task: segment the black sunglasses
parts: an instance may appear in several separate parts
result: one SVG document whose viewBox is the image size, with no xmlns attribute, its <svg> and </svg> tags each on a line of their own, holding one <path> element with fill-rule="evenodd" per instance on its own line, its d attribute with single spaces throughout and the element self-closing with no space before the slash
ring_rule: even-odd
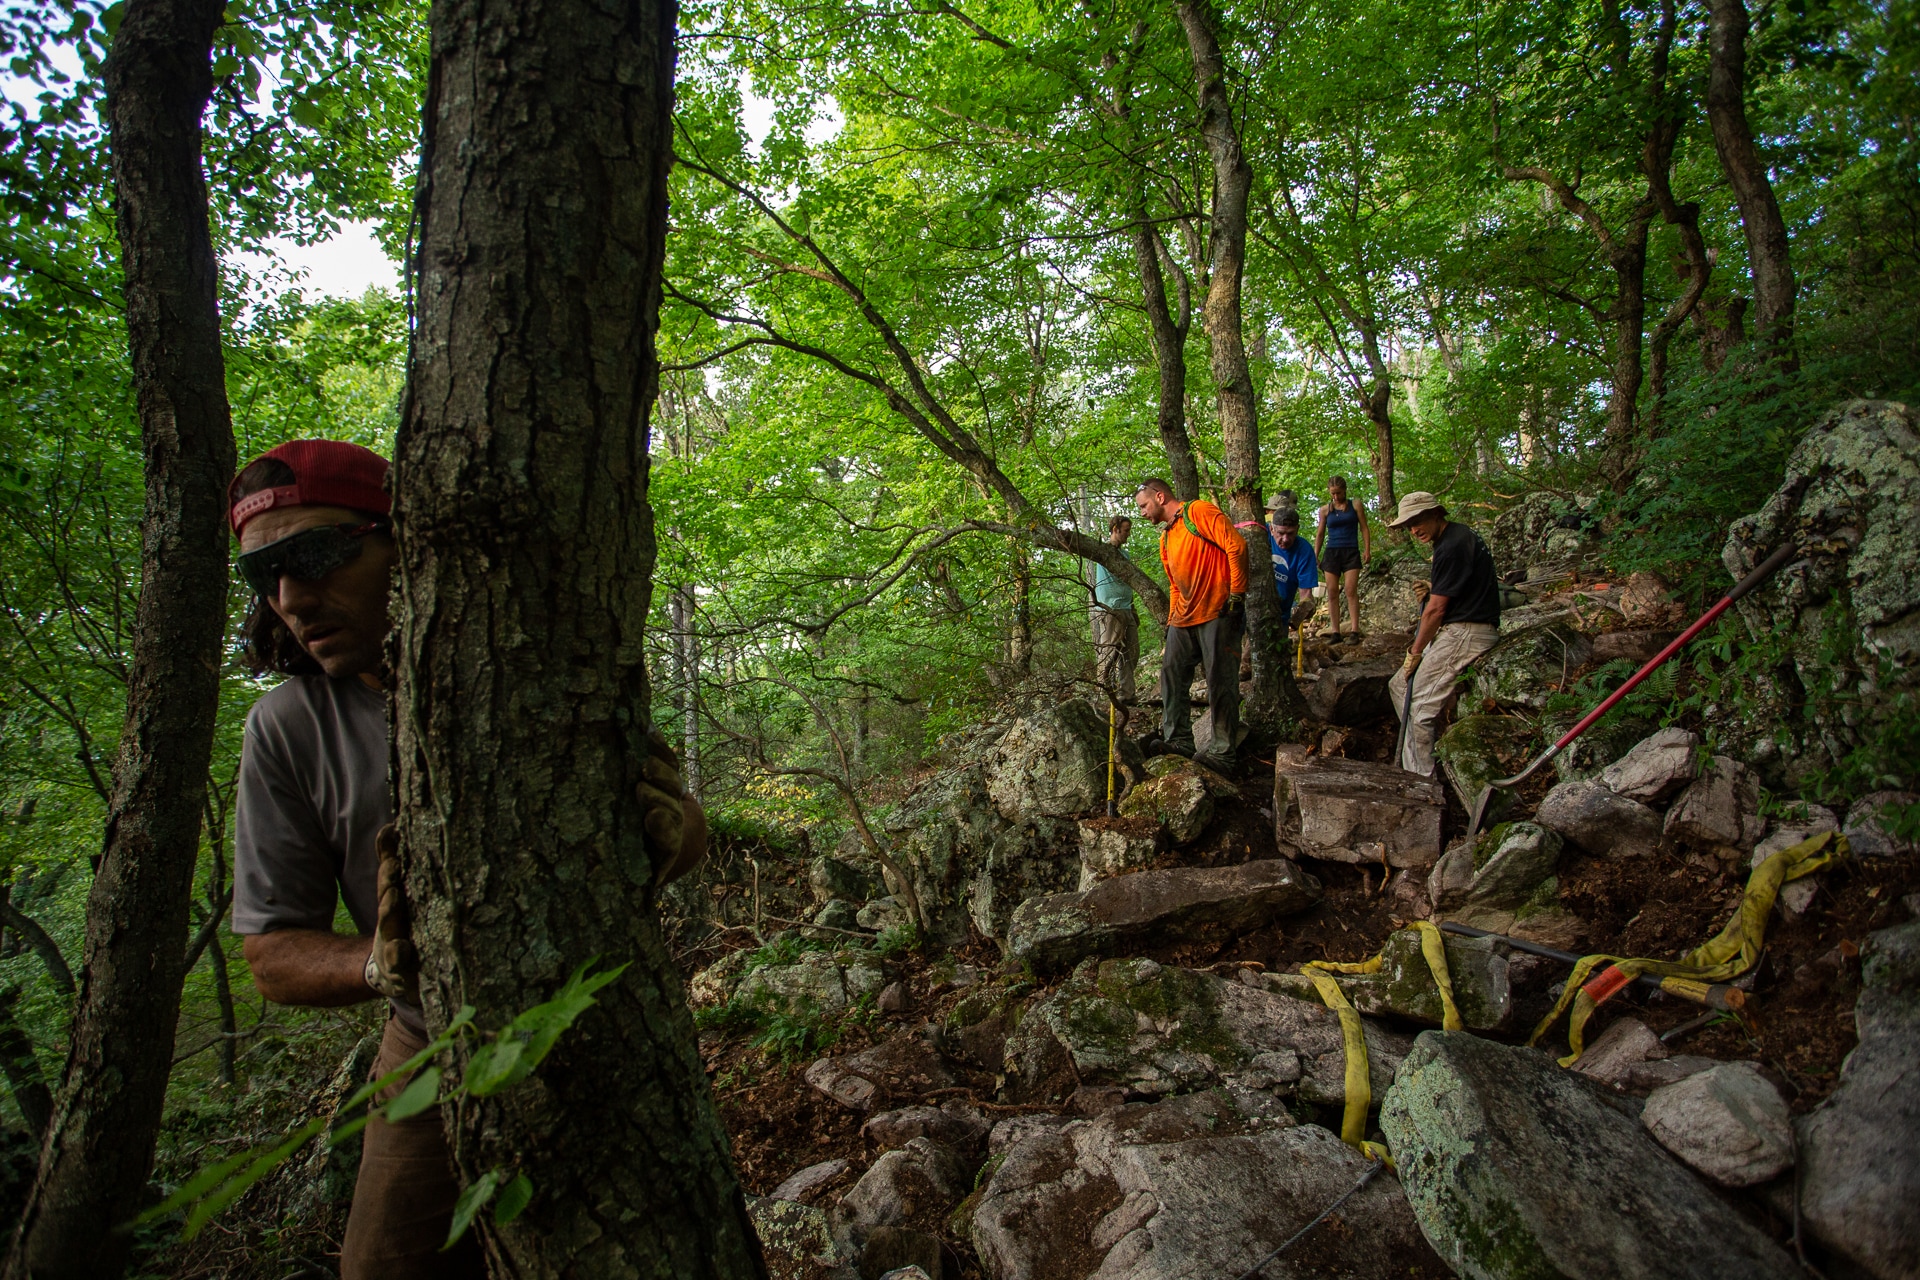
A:
<svg viewBox="0 0 1920 1280">
<path fill-rule="evenodd" d="M 388 527 L 386 520 L 359 524 L 322 525 L 306 529 L 236 557 L 236 566 L 248 585 L 261 596 L 270 599 L 277 597 L 280 578 L 289 575 L 304 581 L 317 580 L 359 557 L 363 549 L 361 539 L 370 534 L 383 531 Z"/>
</svg>

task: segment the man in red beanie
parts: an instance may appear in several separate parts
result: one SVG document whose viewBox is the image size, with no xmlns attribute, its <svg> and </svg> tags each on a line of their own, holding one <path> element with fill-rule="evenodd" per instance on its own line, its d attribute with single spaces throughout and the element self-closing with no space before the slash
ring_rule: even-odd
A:
<svg viewBox="0 0 1920 1280">
<path fill-rule="evenodd" d="M 352 443 L 305 439 L 274 448 L 239 472 L 229 491 L 231 525 L 241 547 L 236 567 L 258 597 L 247 630 L 254 669 L 288 676 L 258 700 L 247 716 L 236 807 L 232 924 L 260 994 L 277 1003 L 331 1008 L 386 996 L 390 1011 L 372 1074 L 390 1073 L 428 1043 L 416 987 L 418 968 L 392 831 L 384 650 L 394 553 L 385 458 Z M 437 1107 L 395 1125 L 375 1120 L 365 1130 L 360 1168 L 342 1251 L 341 1280 L 404 1280 L 485 1275 L 475 1239 L 442 1253 L 459 1190 Z M 662 884 L 694 866 L 705 853 L 706 825 L 698 803 L 685 794 L 670 750 L 656 733 L 639 788 L 650 838 L 660 850 Z M 336 901 L 343 901 L 357 933 L 334 932 Z"/>
</svg>

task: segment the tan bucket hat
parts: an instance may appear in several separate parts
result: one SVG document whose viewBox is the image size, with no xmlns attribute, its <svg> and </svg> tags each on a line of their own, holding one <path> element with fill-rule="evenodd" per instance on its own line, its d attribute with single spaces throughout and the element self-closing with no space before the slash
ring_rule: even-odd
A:
<svg viewBox="0 0 1920 1280">
<path fill-rule="evenodd" d="M 1404 495 L 1399 501 L 1396 519 L 1390 523 L 1390 528 L 1402 528 L 1409 524 L 1418 516 L 1428 511 L 1441 508 L 1442 504 L 1431 492 L 1417 491 Z"/>
</svg>

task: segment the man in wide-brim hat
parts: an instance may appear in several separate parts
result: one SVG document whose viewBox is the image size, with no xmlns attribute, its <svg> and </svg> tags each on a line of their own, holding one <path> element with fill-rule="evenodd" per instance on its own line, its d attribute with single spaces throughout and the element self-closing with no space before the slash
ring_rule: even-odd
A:
<svg viewBox="0 0 1920 1280">
<path fill-rule="evenodd" d="M 1433 548 L 1431 588 L 1403 666 L 1388 682 L 1392 706 L 1404 720 L 1398 764 L 1409 772 L 1427 776 L 1433 773 L 1437 720 L 1461 673 L 1496 642 L 1499 617 L 1499 587 L 1493 559 L 1482 539 L 1469 527 L 1449 520 L 1447 510 L 1432 493 L 1418 491 L 1403 496 L 1391 528 L 1405 529 L 1417 540 Z"/>
</svg>

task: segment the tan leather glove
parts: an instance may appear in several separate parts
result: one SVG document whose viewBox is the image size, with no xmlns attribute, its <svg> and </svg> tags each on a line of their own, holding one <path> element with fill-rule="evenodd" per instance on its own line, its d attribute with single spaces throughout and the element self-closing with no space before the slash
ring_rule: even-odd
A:
<svg viewBox="0 0 1920 1280">
<path fill-rule="evenodd" d="M 689 872 L 705 858 L 705 838 L 694 839 L 688 848 L 687 809 L 689 801 L 680 775 L 677 755 L 657 726 L 648 735 L 648 756 L 643 763 L 636 793 L 644 809 L 643 822 L 655 870 L 655 888 L 660 888 Z"/>
<path fill-rule="evenodd" d="M 419 964 L 417 951 L 411 936 L 411 917 L 402 876 L 396 825 L 389 822 L 376 835 L 376 850 L 380 856 L 377 881 L 377 913 L 373 945 L 364 968 L 367 985 L 383 996 L 413 1004 L 419 1004 Z"/>
<path fill-rule="evenodd" d="M 1411 651 L 1406 654 L 1403 664 L 1402 671 L 1409 676 L 1413 674 L 1420 661 L 1420 656 Z"/>
</svg>

